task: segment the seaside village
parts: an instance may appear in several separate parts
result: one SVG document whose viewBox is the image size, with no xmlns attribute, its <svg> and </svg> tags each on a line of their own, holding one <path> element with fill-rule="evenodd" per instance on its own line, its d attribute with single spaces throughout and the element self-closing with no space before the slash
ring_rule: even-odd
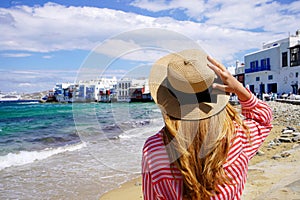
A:
<svg viewBox="0 0 300 200">
<path fill-rule="evenodd" d="M 152 101 L 148 85 L 148 79 L 132 79 L 126 78 L 119 80 L 115 77 L 111 78 L 101 78 L 97 80 L 84 81 L 80 81 L 77 83 L 58 83 L 42 100 L 50 102 L 52 101 L 63 102 L 137 102 L 135 101 L 143 102 Z"/>
<path fill-rule="evenodd" d="M 268 43 L 264 43 L 261 50 L 244 55 L 245 64 L 238 61 L 234 65 L 228 68 L 240 82 L 260 98 L 264 100 L 273 100 L 277 99 L 288 100 L 300 100 L 300 29 L 293 34 L 289 34 L 286 38 Z M 58 83 L 46 96 L 42 101 L 75 102 L 110 102 L 114 101 L 119 102 L 146 102 L 152 100 L 150 93 L 147 79 L 134 79 L 126 78 L 117 80 L 116 76 L 112 78 L 102 78 L 98 80 L 80 81 L 77 83 Z"/>
</svg>

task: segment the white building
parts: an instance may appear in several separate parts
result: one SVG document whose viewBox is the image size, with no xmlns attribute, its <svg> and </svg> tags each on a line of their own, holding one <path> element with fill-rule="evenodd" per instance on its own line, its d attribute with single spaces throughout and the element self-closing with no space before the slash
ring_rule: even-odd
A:
<svg viewBox="0 0 300 200">
<path fill-rule="evenodd" d="M 54 89 L 54 94 L 58 102 L 82 102 L 103 101 L 107 101 L 110 99 L 106 99 L 108 95 L 112 94 L 115 89 L 117 83 L 117 79 L 115 77 L 111 78 L 102 78 L 98 80 L 80 81 L 77 83 L 57 83 Z"/>
<path fill-rule="evenodd" d="M 116 89 L 117 81 L 116 77 L 112 77 L 114 78 L 104 78 L 98 79 L 100 80 L 96 83 L 96 97 L 97 101 L 102 102 L 107 102 L 111 101 L 111 98 L 115 98 L 116 94 L 115 93 Z"/>
<path fill-rule="evenodd" d="M 72 83 L 58 83 L 54 86 L 56 87 L 52 90 L 54 90 L 54 94 L 57 101 L 60 102 L 68 102 L 72 101 L 73 94 L 73 88 L 76 86 Z"/>
<path fill-rule="evenodd" d="M 120 102 L 129 102 L 133 100 L 140 101 L 150 101 L 151 99 L 150 91 L 149 90 L 148 79 L 134 79 L 124 78 L 118 81 L 115 77 L 111 79 L 107 78 L 102 78 L 98 80 L 80 81 L 76 83 L 59 83 L 55 85 L 54 91 L 54 95 L 57 101 L 60 102 L 108 102 L 116 100 Z"/>
<path fill-rule="evenodd" d="M 295 35 L 291 35 L 284 39 L 264 44 L 262 50 L 245 55 L 245 85 L 249 86 L 250 90 L 254 93 L 261 94 L 270 92 L 280 94 L 293 92 L 291 93 L 297 94 L 300 87 L 299 85 L 300 83 L 299 75 L 300 71 L 300 30 L 298 30 Z"/>
<path fill-rule="evenodd" d="M 132 80 L 131 79 L 125 78 L 126 79 L 122 79 L 118 81 L 117 86 L 117 101 L 122 102 L 130 102 L 130 94 L 129 90 L 132 84 Z"/>
<path fill-rule="evenodd" d="M 133 79 L 125 78 L 118 81 L 116 91 L 117 89 L 117 101 L 122 102 L 129 102 L 133 100 L 134 99 L 144 100 L 149 99 L 150 94 L 149 90 L 148 79 Z"/>
</svg>

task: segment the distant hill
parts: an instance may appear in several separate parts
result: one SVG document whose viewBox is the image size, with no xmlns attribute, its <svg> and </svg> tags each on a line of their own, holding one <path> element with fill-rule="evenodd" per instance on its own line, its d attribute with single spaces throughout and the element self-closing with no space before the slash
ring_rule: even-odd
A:
<svg viewBox="0 0 300 200">
<path fill-rule="evenodd" d="M 48 95 L 48 91 L 44 91 L 40 92 L 37 92 L 25 94 L 21 95 L 21 99 L 27 100 L 31 100 L 35 99 L 33 100 L 38 100 L 45 96 L 47 93 Z"/>
</svg>

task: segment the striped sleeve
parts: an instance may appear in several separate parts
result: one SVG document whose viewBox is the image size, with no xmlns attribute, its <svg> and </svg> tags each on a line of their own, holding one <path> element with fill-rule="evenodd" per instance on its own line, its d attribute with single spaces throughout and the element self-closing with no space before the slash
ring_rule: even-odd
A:
<svg viewBox="0 0 300 200">
<path fill-rule="evenodd" d="M 239 130 L 238 129 L 238 133 L 240 136 L 241 141 L 243 145 L 243 149 L 250 159 L 254 156 L 268 135 L 272 128 L 271 122 L 272 118 L 272 113 L 271 109 L 266 103 L 262 101 L 257 98 L 252 94 L 250 99 L 249 100 L 244 102 L 240 102 L 242 107 L 242 114 L 243 114 L 245 118 L 244 122 L 248 127 L 250 131 L 250 141 L 243 131 Z"/>
<path fill-rule="evenodd" d="M 268 135 L 272 127 L 271 122 L 272 118 L 272 114 L 271 110 L 267 104 L 261 101 L 252 94 L 251 93 L 251 97 L 248 101 L 240 102 L 242 107 L 242 113 L 245 117 L 244 121 L 245 125 L 249 128 L 249 136 L 247 136 L 244 129 L 237 124 L 235 124 L 236 131 L 236 135 L 232 142 L 226 161 L 226 162 L 223 166 L 225 172 L 231 180 L 233 184 L 226 184 L 218 186 L 220 193 L 210 198 L 213 200 L 241 199 L 242 193 L 246 183 L 248 167 L 249 160 L 254 156 L 265 139 Z"/>
<path fill-rule="evenodd" d="M 242 113 L 246 118 L 247 119 L 252 119 L 256 121 L 262 125 L 269 126 L 272 119 L 272 113 L 271 109 L 266 103 L 262 101 L 257 98 L 252 94 L 250 99 L 247 101 L 242 101 L 240 102 L 242 107 Z"/>
</svg>

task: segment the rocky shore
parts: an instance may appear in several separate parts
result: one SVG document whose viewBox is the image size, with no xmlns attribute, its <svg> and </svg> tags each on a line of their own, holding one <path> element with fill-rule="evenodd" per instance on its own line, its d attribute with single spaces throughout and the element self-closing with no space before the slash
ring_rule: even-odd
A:
<svg viewBox="0 0 300 200">
<path fill-rule="evenodd" d="M 273 110 L 273 128 L 271 132 L 255 157 L 251 161 L 249 167 L 248 179 L 242 199 L 247 200 L 251 200 L 255 199 L 260 200 L 270 199 L 274 200 L 285 199 L 300 199 L 300 173 L 299 169 L 300 163 L 300 105 L 270 101 L 271 102 L 267 102 Z"/>
</svg>

